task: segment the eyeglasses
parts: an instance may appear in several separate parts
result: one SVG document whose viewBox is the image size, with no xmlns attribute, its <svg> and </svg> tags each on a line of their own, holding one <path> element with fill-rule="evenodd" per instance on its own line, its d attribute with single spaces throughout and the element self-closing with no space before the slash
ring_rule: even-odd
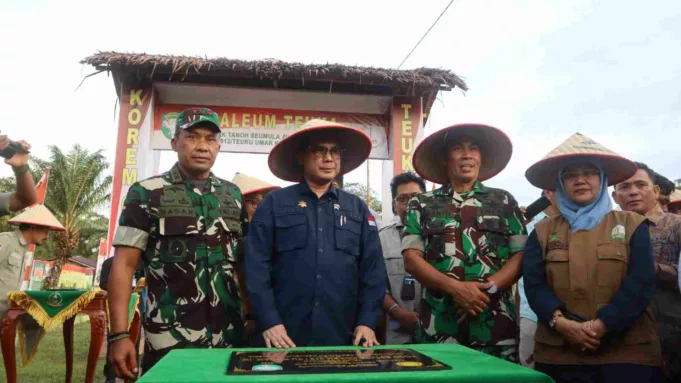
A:
<svg viewBox="0 0 681 383">
<path fill-rule="evenodd" d="M 334 146 L 330 148 L 320 145 L 315 146 L 310 146 L 309 150 L 315 157 L 321 159 L 326 157 L 330 153 L 333 159 L 338 159 L 342 158 L 345 151 L 338 146 Z"/>
<path fill-rule="evenodd" d="M 405 204 L 413 198 L 419 195 L 421 193 L 412 193 L 408 194 L 403 194 L 396 197 L 395 200 L 398 203 L 403 205 Z"/>
<path fill-rule="evenodd" d="M 588 178 L 592 178 L 600 176 L 600 170 L 596 169 L 585 169 L 580 171 L 568 171 L 561 173 L 561 177 L 564 182 L 570 182 L 574 181 L 580 177 Z"/>
</svg>

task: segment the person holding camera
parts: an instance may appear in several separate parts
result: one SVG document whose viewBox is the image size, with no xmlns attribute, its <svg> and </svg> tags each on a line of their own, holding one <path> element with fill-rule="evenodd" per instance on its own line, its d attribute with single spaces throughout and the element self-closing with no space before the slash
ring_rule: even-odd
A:
<svg viewBox="0 0 681 383">
<path fill-rule="evenodd" d="M 5 163 L 11 166 L 14 172 L 16 179 L 16 190 L 14 193 L 8 192 L 4 193 L 0 193 L 0 216 L 8 215 L 11 212 L 15 212 L 32 205 L 37 201 L 37 193 L 35 184 L 28 165 L 30 144 L 25 141 L 20 141 L 16 142 L 9 140 L 8 135 L 0 135 L 0 156 L 6 158 Z"/>
</svg>

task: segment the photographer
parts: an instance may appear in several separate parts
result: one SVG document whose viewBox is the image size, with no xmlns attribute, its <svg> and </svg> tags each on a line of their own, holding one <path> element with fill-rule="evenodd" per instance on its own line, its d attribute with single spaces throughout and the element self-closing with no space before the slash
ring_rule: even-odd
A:
<svg viewBox="0 0 681 383">
<path fill-rule="evenodd" d="M 18 211 L 35 203 L 37 199 L 36 187 L 28 166 L 30 144 L 24 141 L 13 142 L 5 135 L 0 135 L 0 155 L 6 158 L 5 163 L 12 166 L 16 179 L 16 191 L 13 193 L 0 193 L 0 216 L 4 216 L 12 212 Z"/>
</svg>

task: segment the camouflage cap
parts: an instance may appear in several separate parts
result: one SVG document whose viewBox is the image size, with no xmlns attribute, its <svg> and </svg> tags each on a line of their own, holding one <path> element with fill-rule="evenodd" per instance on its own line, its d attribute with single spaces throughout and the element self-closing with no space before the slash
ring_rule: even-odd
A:
<svg viewBox="0 0 681 383">
<path fill-rule="evenodd" d="M 210 109 L 196 107 L 186 109 L 180 112 L 176 120 L 176 124 L 175 128 L 177 133 L 180 130 L 186 130 L 200 123 L 204 123 L 205 127 L 209 127 L 217 133 L 220 133 L 220 122 L 218 114 Z"/>
</svg>

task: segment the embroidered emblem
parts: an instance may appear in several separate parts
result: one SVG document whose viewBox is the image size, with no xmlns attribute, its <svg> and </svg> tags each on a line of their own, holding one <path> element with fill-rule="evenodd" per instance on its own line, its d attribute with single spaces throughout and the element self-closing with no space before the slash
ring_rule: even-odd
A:
<svg viewBox="0 0 681 383">
<path fill-rule="evenodd" d="M 63 298 L 59 292 L 54 292 L 48 295 L 47 303 L 49 306 L 56 307 L 62 307 L 63 305 Z"/>
<path fill-rule="evenodd" d="M 613 228 L 611 235 L 611 239 L 624 239 L 626 234 L 625 227 L 622 225 L 618 225 Z"/>
</svg>

